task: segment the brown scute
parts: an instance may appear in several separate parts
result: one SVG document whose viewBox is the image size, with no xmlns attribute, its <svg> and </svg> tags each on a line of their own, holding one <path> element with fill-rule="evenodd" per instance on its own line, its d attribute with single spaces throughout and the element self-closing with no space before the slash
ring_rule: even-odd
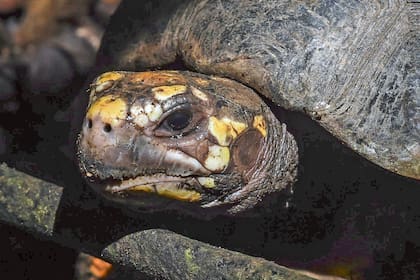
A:
<svg viewBox="0 0 420 280">
<path fill-rule="evenodd" d="M 236 165 L 237 169 L 245 173 L 253 167 L 258 156 L 260 152 L 260 149 L 263 144 L 264 139 L 259 131 L 255 129 L 250 129 L 240 135 L 234 143 L 232 147 L 233 159 L 233 164 Z"/>
</svg>

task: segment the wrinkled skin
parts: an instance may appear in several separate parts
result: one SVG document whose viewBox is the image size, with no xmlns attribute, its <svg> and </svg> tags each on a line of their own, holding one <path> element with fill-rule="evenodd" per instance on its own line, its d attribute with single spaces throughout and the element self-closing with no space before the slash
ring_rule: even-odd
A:
<svg viewBox="0 0 420 280">
<path fill-rule="evenodd" d="M 111 72 L 103 74 L 94 81 L 90 89 L 90 102 L 79 140 L 79 159 L 82 172 L 89 178 L 98 191 L 113 199 L 145 209 L 167 208 L 168 201 L 164 197 L 185 202 L 174 204 L 182 207 L 187 202 L 197 204 L 204 208 L 223 209 L 232 214 L 251 208 L 267 194 L 278 191 L 283 191 L 293 183 L 296 175 L 297 157 L 297 148 L 293 138 L 272 114 L 263 102 L 251 89 L 230 80 L 186 72 L 160 71 L 139 73 L 123 72 Z"/>
</svg>

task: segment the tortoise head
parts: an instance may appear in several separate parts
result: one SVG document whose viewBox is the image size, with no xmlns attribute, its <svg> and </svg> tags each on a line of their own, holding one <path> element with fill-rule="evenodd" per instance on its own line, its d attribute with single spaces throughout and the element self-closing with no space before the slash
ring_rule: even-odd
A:
<svg viewBox="0 0 420 280">
<path fill-rule="evenodd" d="M 221 209 L 233 214 L 252 207 L 270 193 L 283 190 L 294 181 L 297 163 L 297 148 L 293 138 L 279 122 L 259 97 L 250 89 L 236 82 L 223 78 L 211 77 L 189 72 L 160 71 L 139 73 L 129 72 L 108 72 L 98 77 L 90 86 L 90 101 L 78 141 L 78 157 L 81 170 L 97 191 L 112 199 L 144 209 L 165 208 L 169 205 L 185 206 L 188 201 L 202 208 Z"/>
</svg>

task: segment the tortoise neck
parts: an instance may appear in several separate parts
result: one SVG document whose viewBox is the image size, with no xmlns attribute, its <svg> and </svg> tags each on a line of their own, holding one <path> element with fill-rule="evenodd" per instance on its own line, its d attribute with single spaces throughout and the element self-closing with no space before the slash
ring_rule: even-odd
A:
<svg viewBox="0 0 420 280">
<path fill-rule="evenodd" d="M 298 150 L 296 142 L 293 136 L 286 130 L 286 125 L 279 122 L 268 108 L 264 113 L 268 123 L 267 130 L 267 135 L 261 148 L 255 166 L 248 171 L 250 179 L 247 185 L 241 190 L 239 195 L 246 198 L 242 200 L 228 211 L 233 215 L 247 209 L 251 209 L 256 204 L 263 200 L 264 197 L 272 193 L 285 191 L 292 186 L 296 180 L 298 161 Z"/>
</svg>

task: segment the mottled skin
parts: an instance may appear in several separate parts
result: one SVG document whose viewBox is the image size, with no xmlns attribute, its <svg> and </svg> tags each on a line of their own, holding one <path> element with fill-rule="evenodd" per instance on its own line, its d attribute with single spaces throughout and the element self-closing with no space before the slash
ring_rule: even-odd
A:
<svg viewBox="0 0 420 280">
<path fill-rule="evenodd" d="M 419 32 L 418 1 L 350 1 L 346 0 L 288 1 L 284 0 L 254 1 L 178 1 L 161 1 L 124 1 L 117 13 L 124 14 L 124 17 L 115 17 L 104 39 L 99 61 L 116 69 L 139 70 L 162 66 L 181 60 L 190 68 L 202 73 L 219 75 L 231 78 L 249 86 L 285 108 L 301 111 L 309 115 L 354 150 L 378 165 L 402 175 L 420 179 L 420 139 L 419 124 L 420 120 L 418 36 Z M 118 20 L 130 22 L 121 33 Z"/>
<path fill-rule="evenodd" d="M 251 208 L 271 192 L 283 191 L 295 181 L 297 166 L 297 147 L 293 138 L 272 114 L 268 108 L 251 89 L 228 79 L 206 76 L 190 72 L 168 71 L 152 72 L 108 72 L 98 77 L 92 84 L 90 90 L 90 102 L 79 140 L 79 158 L 82 171 L 90 179 L 97 190 L 112 199 L 143 209 L 161 209 L 185 206 L 185 202 L 194 203 L 202 207 L 225 211 L 234 214 Z M 178 200 L 170 203 L 164 197 Z"/>
</svg>

